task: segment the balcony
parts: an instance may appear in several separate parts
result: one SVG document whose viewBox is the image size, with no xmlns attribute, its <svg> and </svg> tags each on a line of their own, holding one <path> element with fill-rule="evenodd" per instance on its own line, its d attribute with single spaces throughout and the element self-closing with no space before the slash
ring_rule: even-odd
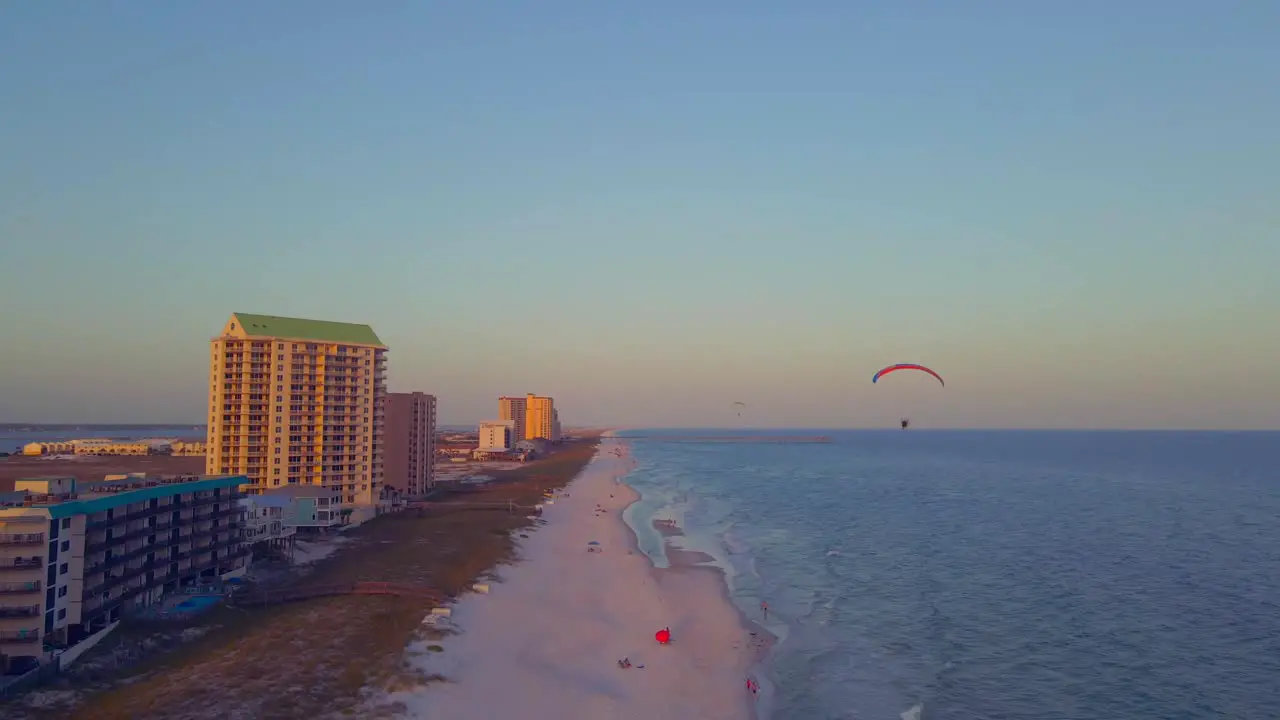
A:
<svg viewBox="0 0 1280 720">
<path fill-rule="evenodd" d="M 43 545 L 45 536 L 41 533 L 20 533 L 18 534 L 0 534 L 0 545 Z"/>
<path fill-rule="evenodd" d="M 38 617 L 41 613 L 41 605 L 29 605 L 27 606 L 0 606 L 0 618 L 29 617 Z"/>
<path fill-rule="evenodd" d="M 38 629 L 32 629 L 28 630 L 8 631 L 0 631 L 0 643 L 8 644 L 13 643 L 37 643 L 40 639 L 40 633 Z"/>
<path fill-rule="evenodd" d="M 148 526 L 141 529 L 134 530 L 108 538 L 101 539 L 86 543 L 86 553 L 93 553 L 103 551 L 110 547 L 149 536 L 163 534 L 167 537 L 167 530 L 171 529 L 170 525 L 162 526 L 158 524 L 154 526 Z"/>
<path fill-rule="evenodd" d="M 42 587 L 41 581 L 29 581 L 25 582 L 16 582 L 0 583 L 0 595 L 36 593 L 41 591 Z"/>
<path fill-rule="evenodd" d="M 29 571 L 35 569 L 41 569 L 46 565 L 43 556 L 30 559 L 15 559 L 10 562 L 6 562 L 0 561 L 0 572 L 9 571 Z"/>
</svg>

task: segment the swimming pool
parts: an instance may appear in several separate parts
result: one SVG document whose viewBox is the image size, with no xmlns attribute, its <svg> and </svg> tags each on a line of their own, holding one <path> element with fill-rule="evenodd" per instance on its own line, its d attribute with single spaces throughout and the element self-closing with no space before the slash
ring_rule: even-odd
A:
<svg viewBox="0 0 1280 720">
<path fill-rule="evenodd" d="M 172 608 L 172 612 L 187 614 L 197 614 L 207 610 L 222 600 L 222 595 L 202 595 L 189 597 L 176 605 Z"/>
</svg>

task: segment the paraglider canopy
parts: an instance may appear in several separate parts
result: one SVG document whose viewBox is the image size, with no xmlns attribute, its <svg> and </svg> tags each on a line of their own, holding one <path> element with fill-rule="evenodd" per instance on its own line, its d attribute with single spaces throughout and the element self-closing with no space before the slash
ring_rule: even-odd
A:
<svg viewBox="0 0 1280 720">
<path fill-rule="evenodd" d="M 655 639 L 660 644 L 669 644 L 671 637 L 670 631 L 665 628 L 655 633 Z"/>
<path fill-rule="evenodd" d="M 930 368 L 917 364 L 904 363 L 887 366 L 876 372 L 871 382 L 875 383 L 883 376 L 902 370 L 917 370 L 928 374 L 936 378 L 945 388 L 945 382 L 941 376 Z"/>
<path fill-rule="evenodd" d="M 739 417 L 742 413 L 746 408 L 746 404 L 740 401 L 735 401 L 732 406 L 732 407 L 736 412 Z"/>
</svg>

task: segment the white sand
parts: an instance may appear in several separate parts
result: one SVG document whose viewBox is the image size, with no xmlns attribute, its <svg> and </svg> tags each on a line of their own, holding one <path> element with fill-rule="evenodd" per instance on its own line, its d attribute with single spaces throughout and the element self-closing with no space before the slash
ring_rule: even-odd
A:
<svg viewBox="0 0 1280 720">
<path fill-rule="evenodd" d="M 704 568 L 653 569 L 645 555 L 630 551 L 633 540 L 620 513 L 637 495 L 616 481 L 632 467 L 631 457 L 612 454 L 623 443 L 607 440 L 595 459 L 555 504 L 545 508 L 546 526 L 532 533 L 522 547 L 523 562 L 501 570 L 502 582 L 494 582 L 489 595 L 467 595 L 453 607 L 452 623 L 461 633 L 428 643 L 444 646 L 443 653 L 424 652 L 413 661 L 424 672 L 442 674 L 451 680 L 382 699 L 404 703 L 408 717 L 490 720 L 504 718 L 569 720 L 751 718 L 753 702 L 744 682 L 753 659 L 748 632 L 725 596 L 721 576 Z M 653 633 L 669 625 L 674 639 L 669 646 L 658 646 Z M 603 553 L 586 553 L 588 541 L 600 541 Z M 626 656 L 636 667 L 621 669 L 616 662 Z M 600 516 L 593 511 L 598 503 L 608 511 Z"/>
</svg>

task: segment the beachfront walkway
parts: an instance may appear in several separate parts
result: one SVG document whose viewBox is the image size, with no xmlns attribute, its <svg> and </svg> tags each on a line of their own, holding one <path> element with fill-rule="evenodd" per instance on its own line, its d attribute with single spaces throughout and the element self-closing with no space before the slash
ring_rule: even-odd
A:
<svg viewBox="0 0 1280 720">
<path fill-rule="evenodd" d="M 445 651 L 426 654 L 417 661 L 426 672 L 443 674 L 451 680 L 394 697 L 407 705 L 409 717 L 572 719 L 720 718 L 737 720 L 752 716 L 743 678 L 751 661 L 748 638 L 733 607 L 724 599 L 720 576 L 695 569 L 654 571 L 641 553 L 627 554 L 632 540 L 619 515 L 636 494 L 614 481 L 631 467 L 630 456 L 617 457 L 610 452 L 617 444 L 607 442 L 586 471 L 543 514 L 548 523 L 523 543 L 524 562 L 502 570 L 503 582 L 493 584 L 491 594 L 463 597 L 452 614 L 462 633 L 437 642 Z M 674 643 L 659 647 L 654 638 L 655 630 L 670 626 Z M 587 553 L 590 541 L 599 541 L 604 552 Z M 628 657 L 634 667 L 622 670 L 616 661 Z M 607 512 L 592 512 L 598 504 Z"/>
</svg>

